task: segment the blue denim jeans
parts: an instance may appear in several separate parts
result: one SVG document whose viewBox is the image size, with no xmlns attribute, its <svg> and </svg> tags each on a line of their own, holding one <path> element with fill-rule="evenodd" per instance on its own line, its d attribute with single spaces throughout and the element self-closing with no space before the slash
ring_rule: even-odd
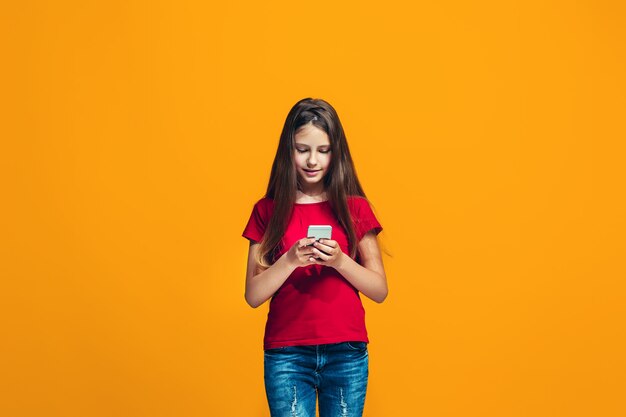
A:
<svg viewBox="0 0 626 417">
<path fill-rule="evenodd" d="M 367 343 L 353 341 L 340 343 L 300 346 L 293 346 L 264 350 L 264 374 L 265 386 L 271 417 L 316 417 L 316 401 L 319 396 L 319 409 L 320 417 L 362 417 L 368 378 L 368 354 Z"/>
</svg>

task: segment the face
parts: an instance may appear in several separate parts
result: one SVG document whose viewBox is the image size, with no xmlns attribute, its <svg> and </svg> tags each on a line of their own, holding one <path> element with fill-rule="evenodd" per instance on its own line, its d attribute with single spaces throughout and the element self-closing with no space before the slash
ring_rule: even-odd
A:
<svg viewBox="0 0 626 417">
<path fill-rule="evenodd" d="M 325 132 L 319 128 L 309 124 L 302 128 L 295 136 L 295 143 L 294 158 L 297 171 L 303 186 L 310 186 L 317 187 L 326 174 L 331 160 L 331 150 L 329 138 Z"/>
</svg>

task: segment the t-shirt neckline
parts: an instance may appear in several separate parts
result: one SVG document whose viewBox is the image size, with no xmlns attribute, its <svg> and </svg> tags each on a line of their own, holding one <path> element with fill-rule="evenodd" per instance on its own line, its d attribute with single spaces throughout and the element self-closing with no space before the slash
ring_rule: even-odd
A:
<svg viewBox="0 0 626 417">
<path fill-rule="evenodd" d="M 325 201 L 321 201 L 309 203 L 295 203 L 294 201 L 294 205 L 315 205 L 325 203 L 326 203 L 330 200 L 323 200 Z"/>
</svg>

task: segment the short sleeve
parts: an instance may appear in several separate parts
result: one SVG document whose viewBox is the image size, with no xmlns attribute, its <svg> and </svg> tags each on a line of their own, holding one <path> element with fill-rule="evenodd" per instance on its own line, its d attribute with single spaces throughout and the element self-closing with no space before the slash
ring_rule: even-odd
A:
<svg viewBox="0 0 626 417">
<path fill-rule="evenodd" d="M 263 204 L 263 198 L 255 203 L 248 221 L 241 236 L 259 243 L 263 236 L 267 225 L 269 221 L 268 212 L 266 204 Z"/>
<path fill-rule="evenodd" d="M 355 220 L 355 226 L 357 237 L 357 241 L 360 241 L 368 231 L 373 231 L 376 235 L 382 231 L 383 229 L 381 225 L 375 216 L 368 202 L 365 198 L 357 198 L 358 204 L 357 202 L 356 209 L 357 217 Z"/>
</svg>

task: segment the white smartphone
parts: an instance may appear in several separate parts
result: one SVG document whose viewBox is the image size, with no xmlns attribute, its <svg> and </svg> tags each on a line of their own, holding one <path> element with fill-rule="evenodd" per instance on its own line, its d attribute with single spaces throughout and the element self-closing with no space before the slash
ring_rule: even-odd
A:
<svg viewBox="0 0 626 417">
<path fill-rule="evenodd" d="M 317 242 L 322 238 L 327 239 L 331 239 L 332 233 L 332 226 L 328 225 L 309 225 L 307 235 L 307 237 L 314 237 Z"/>
</svg>

